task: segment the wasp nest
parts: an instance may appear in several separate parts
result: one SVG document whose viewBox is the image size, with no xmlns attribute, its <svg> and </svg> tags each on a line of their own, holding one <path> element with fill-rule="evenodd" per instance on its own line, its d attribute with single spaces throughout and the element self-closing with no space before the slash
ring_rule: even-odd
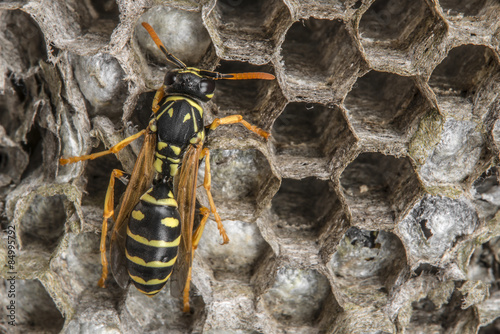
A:
<svg viewBox="0 0 500 334">
<path fill-rule="evenodd" d="M 0 5 L 0 200 L 4 289 L 0 294 L 3 315 L 14 300 L 15 329 L 4 314 L 0 321 L 2 332 L 73 333 L 187 333 L 492 333 L 500 330 L 500 215 L 500 188 L 497 168 L 500 140 L 500 51 L 500 3 L 496 0 L 439 0 L 406 1 L 384 0 L 258 0 L 146 0 L 24 1 L 4 0 Z M 267 142 L 238 125 L 219 127 L 210 137 L 213 195 L 231 242 L 223 247 L 214 223 L 210 220 L 194 259 L 190 314 L 182 314 L 180 300 L 171 297 L 168 287 L 153 299 L 140 294 L 136 289 L 121 290 L 111 278 L 107 290 L 96 287 L 100 272 L 99 238 L 104 196 L 113 167 L 131 172 L 141 143 L 135 143 L 115 156 L 59 167 L 57 158 L 100 152 L 148 125 L 153 91 L 159 87 L 169 66 L 139 23 L 150 22 L 170 51 L 189 65 L 222 72 L 264 71 L 276 74 L 276 81 L 218 81 L 216 95 L 205 107 L 207 121 L 235 113 L 273 134 Z M 203 191 L 198 192 L 200 202 L 205 200 Z"/>
</svg>

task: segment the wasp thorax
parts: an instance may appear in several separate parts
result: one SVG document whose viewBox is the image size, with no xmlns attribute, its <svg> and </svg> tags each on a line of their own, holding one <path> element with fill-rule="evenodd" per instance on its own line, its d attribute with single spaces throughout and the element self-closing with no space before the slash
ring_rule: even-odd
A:
<svg viewBox="0 0 500 334">
<path fill-rule="evenodd" d="M 178 69 L 169 71 L 166 75 L 164 81 L 167 93 L 172 94 L 179 94 L 184 95 L 204 101 L 210 100 L 213 96 L 215 88 L 215 80 L 201 76 L 197 71 L 189 68 L 185 69 Z"/>
</svg>

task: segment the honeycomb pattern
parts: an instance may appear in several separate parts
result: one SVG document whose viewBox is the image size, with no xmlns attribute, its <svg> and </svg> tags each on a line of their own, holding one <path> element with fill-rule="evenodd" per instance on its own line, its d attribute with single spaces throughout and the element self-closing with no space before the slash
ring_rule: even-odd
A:
<svg viewBox="0 0 500 334">
<path fill-rule="evenodd" d="M 0 5 L 0 220 L 2 231 L 1 257 L 7 261 L 6 229 L 12 225 L 17 231 L 16 329 L 20 332 L 59 333 L 202 333 L 495 333 L 500 331 L 500 181 L 497 166 L 500 147 L 500 3 L 496 0 L 438 0 L 416 1 L 374 0 L 274 0 L 62 1 L 3 1 Z M 149 119 L 151 98 L 169 66 L 139 24 L 147 20 L 156 30 L 170 51 L 189 65 L 226 72 L 265 71 L 276 75 L 276 81 L 218 82 L 216 97 L 205 106 L 208 121 L 234 113 L 273 133 L 268 143 L 238 126 L 219 127 L 210 137 L 213 195 L 231 242 L 223 247 L 215 224 L 210 220 L 194 259 L 190 314 L 182 314 L 180 300 L 170 296 L 169 286 L 152 299 L 133 289 L 121 290 L 112 280 L 106 290 L 95 286 L 100 274 L 99 245 L 103 201 L 112 168 L 132 171 L 141 143 L 134 143 L 117 155 L 62 167 L 57 165 L 57 158 L 100 151 L 145 127 Z M 8 267 L 4 264 L 0 273 L 4 287 L 0 293 L 2 311 L 8 303 Z M 0 318 L 0 332 L 13 332 L 4 317 Z M 206 195 L 200 190 L 197 199 L 206 204 Z M 199 180 L 205 175 L 202 163 Z"/>
</svg>

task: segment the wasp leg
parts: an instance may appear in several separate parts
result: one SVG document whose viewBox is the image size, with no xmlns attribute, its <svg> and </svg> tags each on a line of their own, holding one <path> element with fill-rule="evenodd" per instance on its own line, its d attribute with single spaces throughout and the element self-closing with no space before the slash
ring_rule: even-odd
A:
<svg viewBox="0 0 500 334">
<path fill-rule="evenodd" d="M 126 138 L 114 146 L 109 149 L 105 151 L 99 152 L 93 154 L 74 157 L 66 158 L 62 158 L 58 161 L 61 165 L 65 165 L 71 163 L 87 160 L 92 160 L 105 155 L 111 154 L 115 154 L 117 153 L 132 142 L 140 137 L 146 133 L 147 129 L 144 129 L 136 134 Z"/>
<path fill-rule="evenodd" d="M 158 110 L 159 110 L 160 106 L 159 104 L 160 102 L 163 98 L 165 94 L 165 87 L 163 84 L 156 92 L 154 97 L 152 105 L 152 110 L 155 115 Z"/>
<path fill-rule="evenodd" d="M 200 155 L 200 159 L 205 158 L 205 174 L 203 186 L 205 188 L 210 205 L 210 211 L 214 216 L 219 232 L 223 239 L 223 244 L 227 244 L 229 241 L 228 237 L 223 226 L 221 218 L 217 212 L 216 208 L 211 192 L 211 184 L 210 161 L 210 156 L 209 149 L 205 147 L 202 151 Z"/>
<path fill-rule="evenodd" d="M 198 226 L 193 234 L 193 239 L 192 241 L 193 245 L 193 249 L 196 250 L 199 242 L 203 233 L 206 222 L 207 221 L 210 214 L 210 210 L 208 208 L 204 207 L 200 207 L 199 210 L 202 217 L 199 226 Z"/>
<path fill-rule="evenodd" d="M 112 172 L 106 194 L 104 208 L 102 229 L 101 232 L 100 248 L 102 268 L 102 272 L 101 277 L 98 282 L 98 285 L 103 288 L 105 287 L 105 283 L 108 273 L 108 262 L 106 256 L 106 240 L 108 229 L 108 219 L 112 217 L 114 218 L 114 191 L 115 179 L 122 177 L 126 174 L 122 171 L 115 168 Z"/>
<path fill-rule="evenodd" d="M 233 115 L 221 118 L 217 118 L 208 126 L 206 127 L 210 130 L 215 130 L 218 126 L 228 124 L 233 124 L 240 123 L 244 126 L 249 130 L 267 139 L 270 135 L 269 133 L 245 121 L 241 115 Z"/>
</svg>

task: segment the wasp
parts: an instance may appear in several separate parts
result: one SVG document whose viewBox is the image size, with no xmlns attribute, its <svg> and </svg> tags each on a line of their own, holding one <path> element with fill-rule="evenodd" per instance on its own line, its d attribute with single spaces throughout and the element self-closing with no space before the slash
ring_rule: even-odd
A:
<svg viewBox="0 0 500 334">
<path fill-rule="evenodd" d="M 204 113 L 200 103 L 209 101 L 214 95 L 216 80 L 276 79 L 272 74 L 259 72 L 237 73 L 220 73 L 187 66 L 168 51 L 150 25 L 143 21 L 142 25 L 165 56 L 176 68 L 167 72 L 162 86 L 157 90 L 153 99 L 151 120 L 146 128 L 120 142 L 108 150 L 87 155 L 59 159 L 61 165 L 97 158 L 109 154 L 115 154 L 135 140 L 144 136 L 144 141 L 131 175 L 117 168 L 112 171 L 105 199 L 100 247 L 102 272 L 98 285 L 104 288 L 108 274 L 108 259 L 106 253 L 106 241 L 108 233 L 108 220 L 114 221 L 110 242 L 110 254 L 111 270 L 117 283 L 125 289 L 131 280 L 137 289 L 148 296 L 155 296 L 172 276 L 171 294 L 183 298 L 183 312 L 189 312 L 189 294 L 193 257 L 207 220 L 212 213 L 224 244 L 229 241 L 211 194 L 210 151 L 203 145 L 209 132 L 221 125 L 240 123 L 249 130 L 266 139 L 269 133 L 245 121 L 240 114 L 215 119 L 208 127 L 204 123 Z M 197 179 L 199 164 L 205 158 L 205 175 L 203 186 L 207 193 L 209 208 L 202 207 L 196 200 Z M 114 205 L 114 190 L 115 180 L 129 177 L 116 215 Z"/>
</svg>

